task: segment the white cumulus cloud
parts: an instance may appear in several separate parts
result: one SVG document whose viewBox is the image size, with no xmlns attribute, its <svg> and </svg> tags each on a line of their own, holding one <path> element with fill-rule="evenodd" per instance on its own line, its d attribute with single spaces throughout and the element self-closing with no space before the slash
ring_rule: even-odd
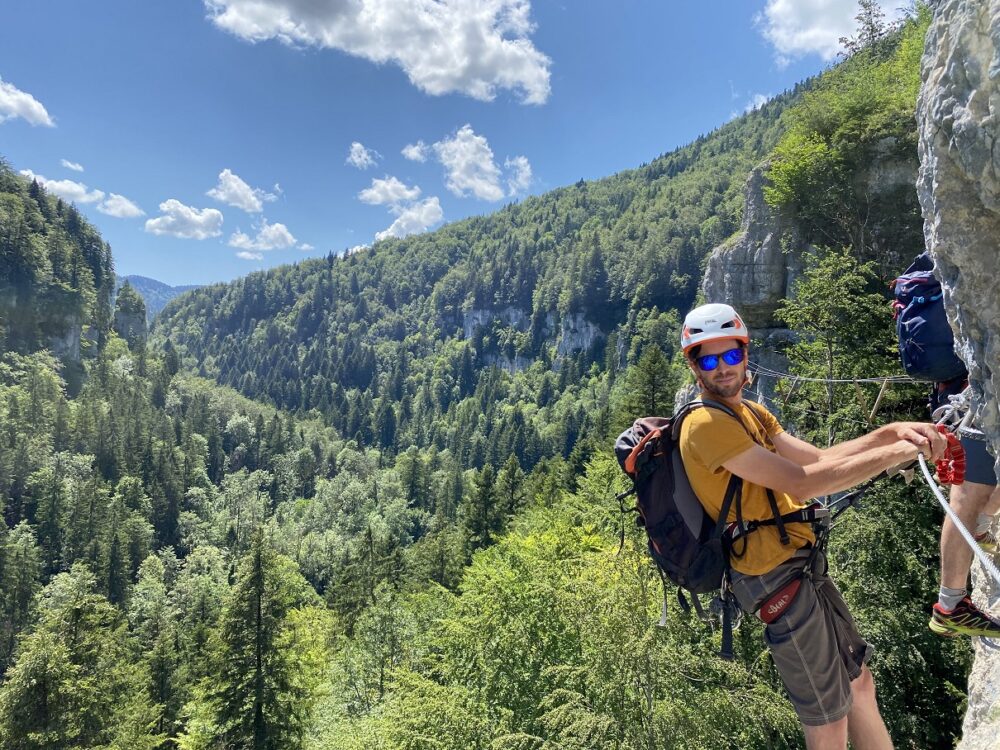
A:
<svg viewBox="0 0 1000 750">
<path fill-rule="evenodd" d="M 773 97 L 769 94 L 755 93 L 750 98 L 746 104 L 744 109 L 744 113 L 748 113 L 759 109 L 767 103 Z"/>
<path fill-rule="evenodd" d="M 19 170 L 22 175 L 34 180 L 44 187 L 47 191 L 66 201 L 83 204 L 95 203 L 103 199 L 105 195 L 103 191 L 96 189 L 91 189 L 85 184 L 70 180 L 51 180 L 29 169 Z"/>
<path fill-rule="evenodd" d="M 200 240 L 220 235 L 223 222 L 223 214 L 216 209 L 211 208 L 199 209 L 188 206 L 172 198 L 158 205 L 162 215 L 145 221 L 145 231 L 159 235 L 167 235 L 185 239 L 196 239 Z"/>
<path fill-rule="evenodd" d="M 236 253 L 236 257 L 246 260 L 257 261 L 263 260 L 263 254 L 259 252 L 241 251 Z"/>
<path fill-rule="evenodd" d="M 409 187 L 395 177 L 389 176 L 384 179 L 373 179 L 370 187 L 363 190 L 357 196 L 363 202 L 372 205 L 386 205 L 395 207 L 416 200 L 422 192 L 418 186 Z"/>
<path fill-rule="evenodd" d="M 222 203 L 239 208 L 249 213 L 260 213 L 263 209 L 263 202 L 268 202 L 276 200 L 277 196 L 258 188 L 253 188 L 227 167 L 219 174 L 217 186 L 207 192 L 208 196 Z M 276 189 L 281 189 L 276 184 Z"/>
<path fill-rule="evenodd" d="M 54 127 L 55 123 L 43 105 L 30 94 L 19 89 L 12 84 L 5 82 L 0 77 L 0 123 L 16 118 L 22 118 L 32 125 Z"/>
<path fill-rule="evenodd" d="M 792 60 L 814 53 L 827 61 L 834 59 L 841 50 L 840 37 L 852 37 L 857 31 L 855 16 L 859 10 L 856 0 L 768 0 L 764 9 L 754 19 L 762 34 L 774 47 L 778 64 L 784 66 Z M 899 7 L 900 3 L 880 0 L 879 5 L 889 20 L 900 18 L 903 11 Z"/>
<path fill-rule="evenodd" d="M 362 170 L 374 166 L 381 155 L 376 151 L 367 148 L 359 142 L 352 142 L 346 162 L 348 164 Z"/>
<path fill-rule="evenodd" d="M 134 218 L 145 215 L 145 212 L 133 202 L 127 198 L 118 194 L 111 193 L 109 197 L 97 206 L 97 210 L 107 215 L 119 218 Z"/>
<path fill-rule="evenodd" d="M 60 163 L 64 167 L 73 171 L 79 172 L 83 172 L 84 168 L 81 164 L 67 160 L 68 159 L 61 159 Z"/>
<path fill-rule="evenodd" d="M 280 223 L 268 224 L 265 218 L 258 229 L 256 236 L 252 238 L 243 232 L 238 230 L 231 236 L 228 242 L 229 246 L 243 250 L 260 252 L 278 249 L 286 249 L 295 245 L 297 241 L 284 224 Z"/>
<path fill-rule="evenodd" d="M 305 252 L 311 251 L 315 249 L 315 247 L 308 243 L 302 243 L 299 245 L 299 249 Z"/>
<path fill-rule="evenodd" d="M 429 147 L 422 140 L 418 140 L 416 144 L 409 144 L 404 147 L 401 152 L 405 158 L 412 161 L 423 162 L 427 160 L 429 153 Z"/>
<path fill-rule="evenodd" d="M 481 200 L 497 201 L 504 197 L 504 192 L 500 184 L 501 172 L 493 157 L 493 153 L 486 138 L 475 133 L 470 125 L 466 124 L 452 137 L 435 143 L 433 147 L 438 158 L 446 170 L 445 185 L 452 193 L 462 198 L 470 193 Z"/>
<path fill-rule="evenodd" d="M 400 238 L 412 234 L 423 232 L 443 219 L 443 212 L 439 200 L 436 196 L 400 208 L 396 211 L 397 217 L 390 227 L 383 231 L 376 234 L 376 240 L 381 240 L 390 237 Z"/>
<path fill-rule="evenodd" d="M 542 104 L 550 95 L 550 59 L 536 48 L 529 37 L 535 28 L 530 19 L 530 0 L 360 0 L 325 2 L 314 0 L 204 0 L 214 25 L 252 43 L 274 38 L 287 45 L 336 49 L 378 64 L 393 63 L 401 67 L 414 85 L 433 96 L 456 92 L 487 102 L 495 98 L 498 90 L 514 90 L 525 103 Z"/>
<path fill-rule="evenodd" d="M 529 160 L 524 156 L 516 156 L 505 160 L 504 166 L 509 172 L 507 180 L 510 195 L 513 196 L 527 191 L 531 184 L 532 180 L 532 170 Z"/>
<path fill-rule="evenodd" d="M 97 210 L 104 214 L 118 218 L 133 218 L 144 215 L 144 211 L 126 197 L 113 193 L 107 196 L 102 190 L 90 188 L 85 184 L 71 180 L 51 180 L 28 169 L 19 171 L 22 175 L 34 180 L 44 187 L 48 192 L 66 201 L 81 204 L 98 203 Z"/>
</svg>

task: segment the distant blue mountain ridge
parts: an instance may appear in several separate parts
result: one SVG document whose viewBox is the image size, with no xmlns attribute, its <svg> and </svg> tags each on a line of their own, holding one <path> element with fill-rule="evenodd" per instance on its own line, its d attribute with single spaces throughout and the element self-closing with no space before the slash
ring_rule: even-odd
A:
<svg viewBox="0 0 1000 750">
<path fill-rule="evenodd" d="M 173 298 L 184 292 L 199 288 L 199 285 L 170 286 L 162 282 L 147 277 L 136 275 L 116 276 L 115 296 L 126 280 L 138 292 L 145 302 L 147 323 L 151 322 L 153 318 Z"/>
</svg>

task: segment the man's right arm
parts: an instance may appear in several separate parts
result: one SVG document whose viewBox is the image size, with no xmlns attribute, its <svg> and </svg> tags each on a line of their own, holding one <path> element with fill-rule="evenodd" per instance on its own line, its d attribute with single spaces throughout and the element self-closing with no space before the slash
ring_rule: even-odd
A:
<svg viewBox="0 0 1000 750">
<path fill-rule="evenodd" d="M 915 460 L 922 453 L 929 458 L 930 448 L 925 445 L 921 447 L 907 440 L 898 440 L 888 444 L 876 446 L 853 454 L 833 457 L 803 466 L 756 445 L 721 464 L 727 470 L 749 482 L 783 492 L 803 500 L 846 490 L 892 467 Z"/>
</svg>

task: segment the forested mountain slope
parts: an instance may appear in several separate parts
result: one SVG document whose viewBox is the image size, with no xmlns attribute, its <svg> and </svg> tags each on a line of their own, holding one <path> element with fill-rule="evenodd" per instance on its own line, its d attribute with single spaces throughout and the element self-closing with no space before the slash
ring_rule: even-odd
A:
<svg viewBox="0 0 1000 750">
<path fill-rule="evenodd" d="M 148 277 L 137 275 L 130 275 L 123 277 L 116 277 L 116 288 L 120 288 L 126 281 L 138 292 L 145 302 L 147 321 L 151 321 L 170 300 L 184 292 L 198 288 L 198 285 L 188 285 L 172 286 Z"/>
<path fill-rule="evenodd" d="M 69 363 L 77 363 L 81 355 L 81 332 L 95 342 L 108 328 L 111 315 L 111 294 L 114 278 L 110 247 L 74 207 L 49 194 L 35 181 L 28 181 L 17 175 L 0 158 L 0 348 L 23 352 L 49 347 Z"/>
<path fill-rule="evenodd" d="M 593 365 L 622 364 L 637 357 L 639 338 L 653 336 L 669 352 L 672 339 L 651 331 L 660 312 L 688 306 L 694 300 L 704 256 L 739 226 L 744 177 L 778 142 L 781 112 L 801 95 L 796 90 L 649 164 L 602 180 L 578 183 L 507 207 L 491 215 L 460 221 L 429 234 L 382 242 L 347 257 L 331 257 L 253 274 L 231 284 L 203 288 L 167 306 L 155 327 L 154 342 L 171 342 L 187 368 L 292 411 L 316 410 L 348 436 L 391 450 L 399 444 L 459 449 L 447 430 L 458 425 L 464 442 L 495 444 L 524 421 L 525 440 L 538 444 L 545 425 L 526 413 L 500 409 L 488 365 L 521 369 L 541 363 L 529 380 L 538 407 L 545 407 Z M 560 443 L 571 443 L 591 414 L 565 416 Z M 480 385 L 475 417 L 457 412 Z M 547 448 L 528 447 L 529 466 Z M 483 456 L 475 455 L 466 464 L 482 465 Z M 490 457 L 506 459 L 506 450 Z"/>
</svg>

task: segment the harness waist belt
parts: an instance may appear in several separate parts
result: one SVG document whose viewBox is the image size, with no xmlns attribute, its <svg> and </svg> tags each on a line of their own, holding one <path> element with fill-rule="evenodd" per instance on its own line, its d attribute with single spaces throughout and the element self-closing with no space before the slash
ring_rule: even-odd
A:
<svg viewBox="0 0 1000 750">
<path fill-rule="evenodd" d="M 831 511 L 821 503 L 815 503 L 807 507 L 780 516 L 780 524 L 797 523 L 814 523 L 829 516 Z M 749 521 L 741 525 L 737 522 L 730 523 L 726 530 L 726 538 L 731 544 L 741 538 L 746 536 L 761 527 L 779 525 L 779 519 L 771 518 L 770 519 Z"/>
</svg>

